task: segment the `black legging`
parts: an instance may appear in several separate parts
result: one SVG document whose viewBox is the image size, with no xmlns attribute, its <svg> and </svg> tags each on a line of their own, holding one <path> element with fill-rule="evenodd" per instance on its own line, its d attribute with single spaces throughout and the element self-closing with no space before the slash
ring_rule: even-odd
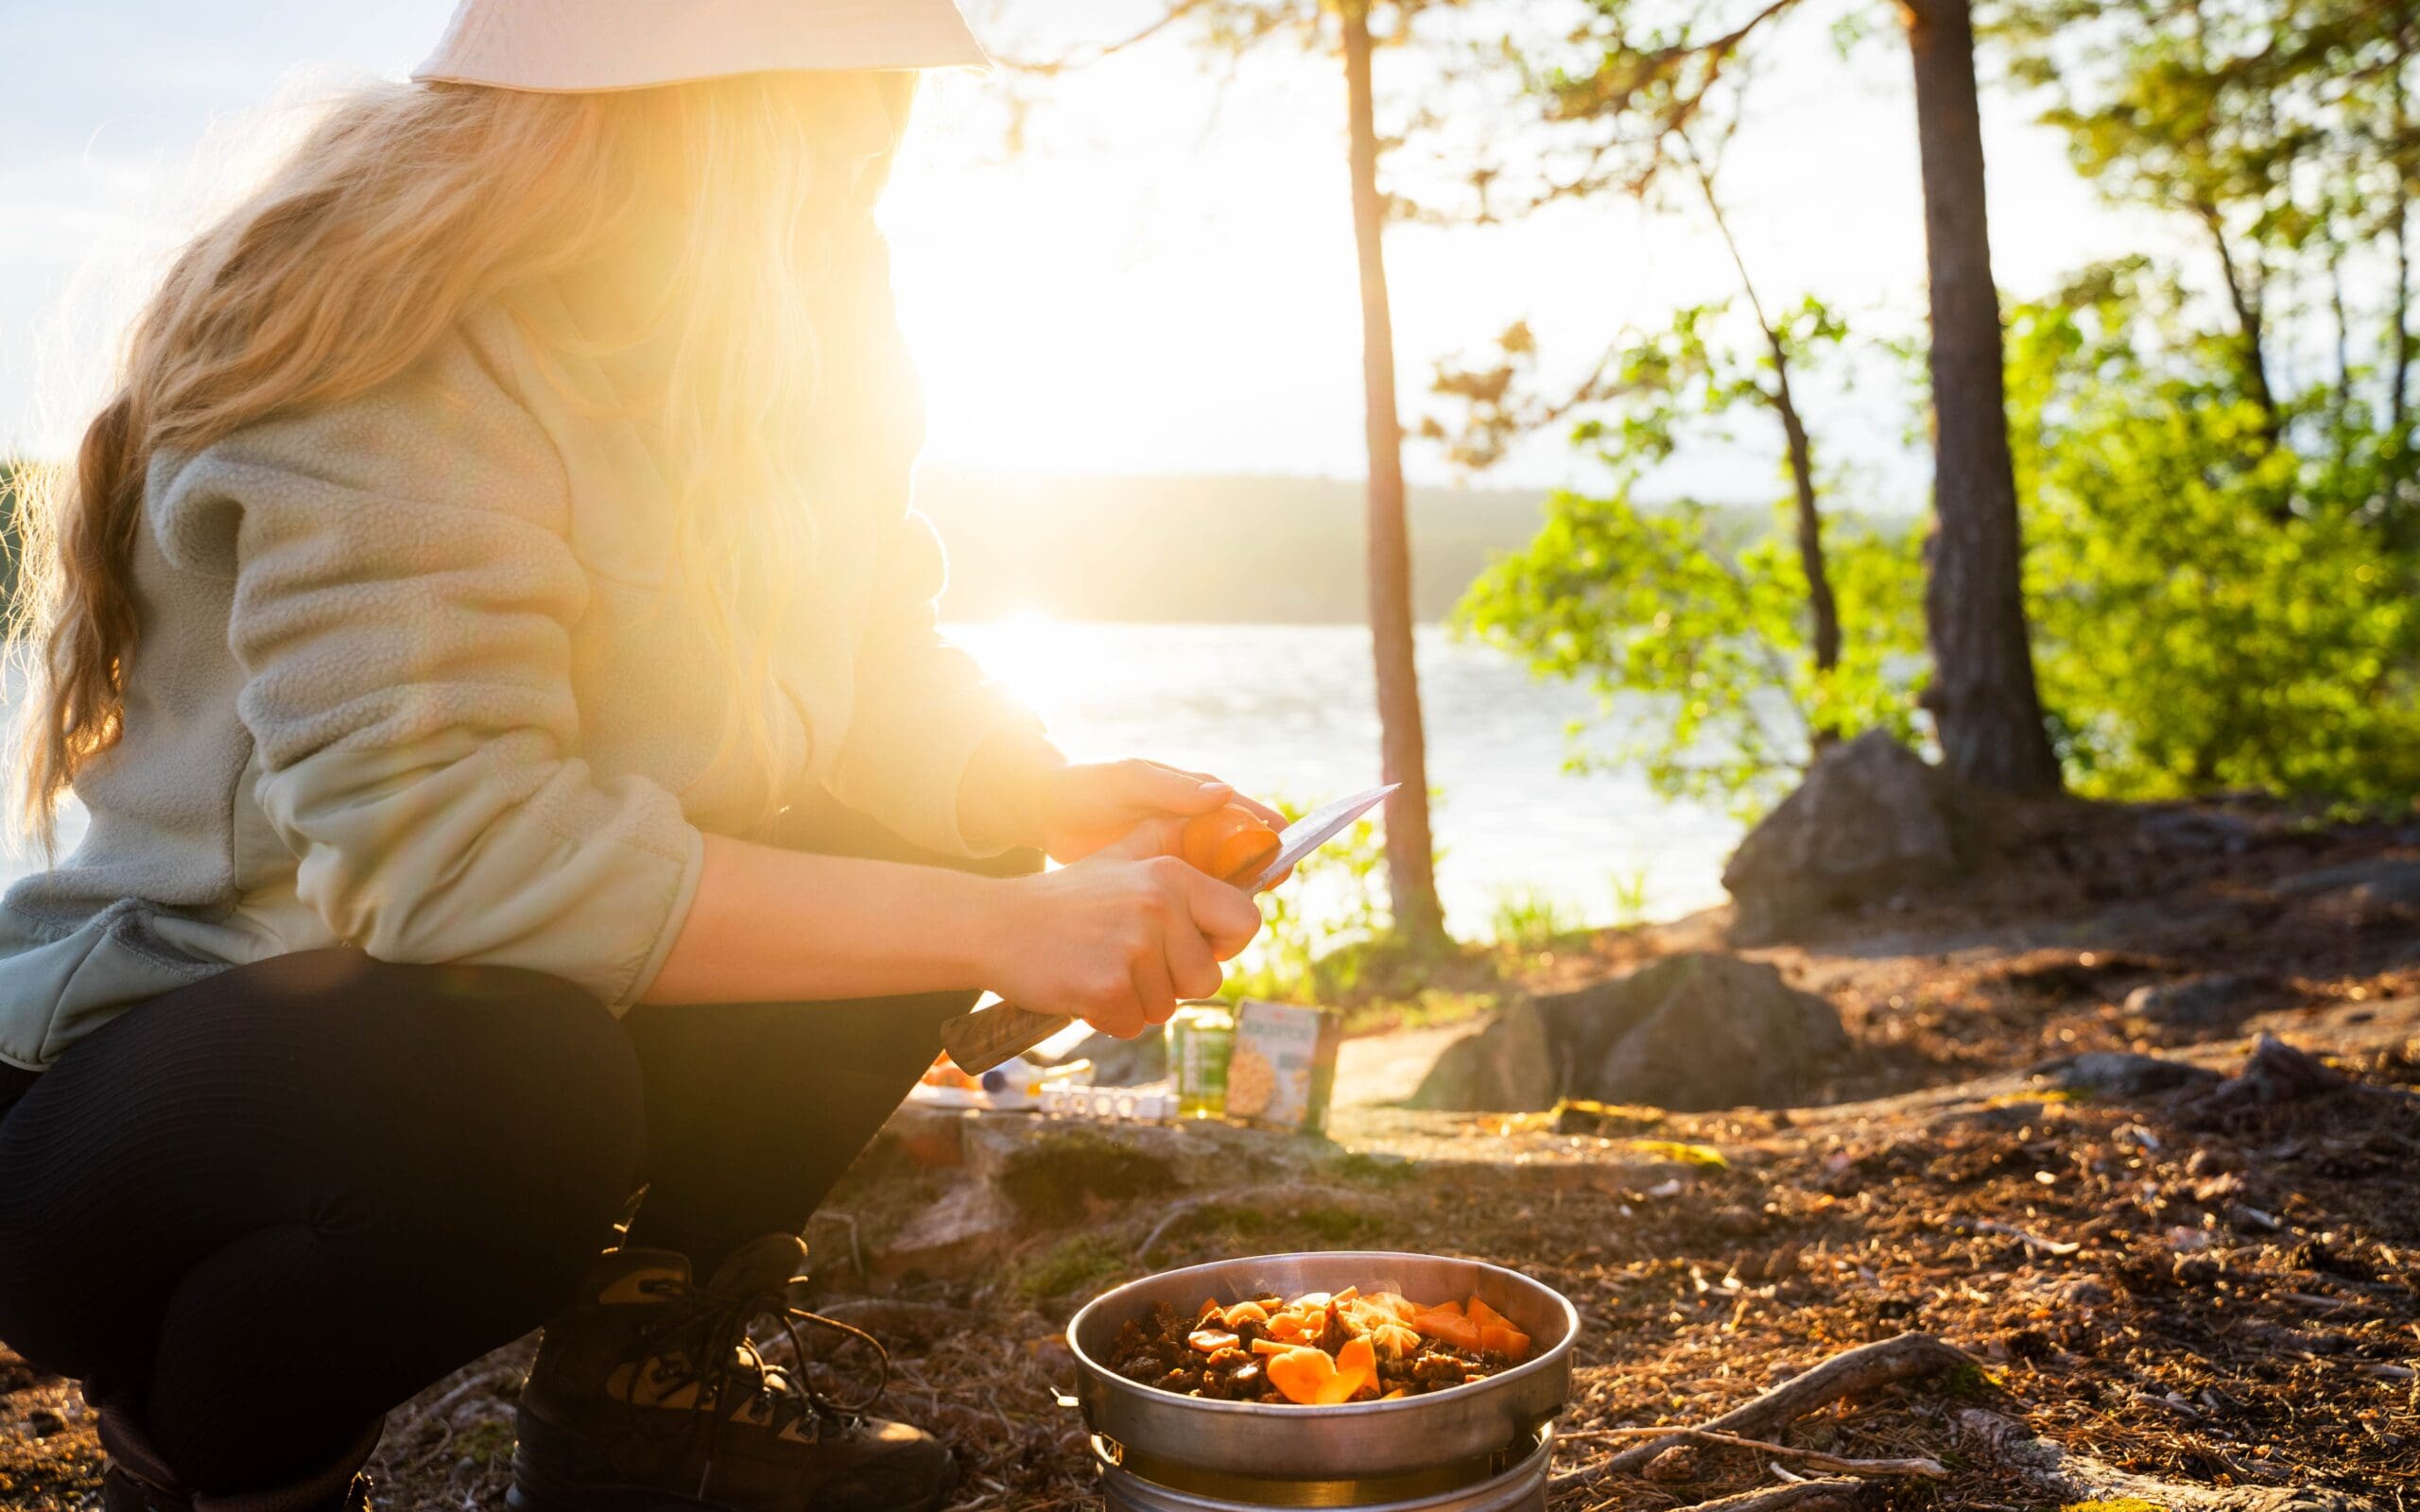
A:
<svg viewBox="0 0 2420 1512">
<path fill-rule="evenodd" d="M 648 1188 L 628 1243 L 684 1251 L 703 1272 L 739 1244 L 766 1232 L 797 1231 L 937 1052 L 939 1022 L 971 1002 L 961 993 L 834 1004 L 638 1008 L 620 1022 L 580 990 L 544 975 L 501 969 L 393 966 L 335 949 L 280 957 L 230 971 L 132 1009 L 78 1042 L 0 1118 L 0 1336 L 39 1367 L 84 1380 L 88 1396 L 130 1411 L 189 1485 L 220 1493 L 281 1486 L 322 1468 L 381 1414 L 462 1364 L 529 1331 L 565 1300 L 642 1180 Z"/>
</svg>

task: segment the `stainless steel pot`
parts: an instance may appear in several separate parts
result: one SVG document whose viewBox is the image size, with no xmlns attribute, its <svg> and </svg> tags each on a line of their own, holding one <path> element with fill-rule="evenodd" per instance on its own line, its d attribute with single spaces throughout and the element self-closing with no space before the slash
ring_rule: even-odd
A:
<svg viewBox="0 0 2420 1512">
<path fill-rule="evenodd" d="M 1103 1440 L 1095 1437 L 1094 1450 L 1107 1512 L 1263 1512 L 1271 1507 L 1333 1507 L 1354 1512 L 1547 1512 L 1546 1495 L 1553 1441 L 1549 1428 L 1526 1452 L 1517 1448 L 1499 1457 L 1509 1464 L 1442 1489 L 1366 1483 L 1245 1482 L 1236 1477 L 1217 1485 L 1184 1487 L 1163 1485 L 1120 1465 Z"/>
<path fill-rule="evenodd" d="M 1119 1287 L 1095 1299 L 1072 1318 L 1067 1335 L 1079 1367 L 1078 1400 L 1093 1432 L 1145 1460 L 1223 1474 L 1296 1481 L 1385 1480 L 1417 1470 L 1492 1461 L 1512 1447 L 1529 1445 L 1568 1400 L 1578 1314 L 1562 1295 L 1516 1272 L 1478 1262 L 1404 1253 L 1340 1251 L 1234 1259 L 1166 1272 Z M 1119 1327 L 1163 1301 L 1189 1314 L 1206 1297 L 1229 1304 L 1259 1294 L 1341 1290 L 1350 1284 L 1365 1292 L 1388 1289 L 1424 1302 L 1478 1297 L 1530 1335 L 1533 1353 L 1523 1365 L 1483 1381 L 1417 1397 L 1322 1407 L 1224 1401 L 1176 1395 L 1117 1376 L 1111 1349 Z"/>
</svg>

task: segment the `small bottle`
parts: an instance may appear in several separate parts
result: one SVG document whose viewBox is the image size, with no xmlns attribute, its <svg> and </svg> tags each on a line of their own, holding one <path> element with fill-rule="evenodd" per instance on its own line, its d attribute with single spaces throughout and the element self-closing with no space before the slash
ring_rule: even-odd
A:
<svg viewBox="0 0 2420 1512">
<path fill-rule="evenodd" d="M 1206 1002 L 1183 1005 L 1167 1022 L 1170 1060 L 1176 1074 L 1179 1118 L 1184 1119 L 1218 1118 L 1224 1115 L 1229 1063 L 1234 1045 L 1236 1023 L 1234 1012 L 1222 1003 Z"/>
</svg>

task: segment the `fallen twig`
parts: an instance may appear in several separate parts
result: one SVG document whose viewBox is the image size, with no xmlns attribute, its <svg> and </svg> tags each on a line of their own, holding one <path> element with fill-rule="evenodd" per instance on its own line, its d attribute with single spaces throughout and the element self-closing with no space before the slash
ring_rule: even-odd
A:
<svg viewBox="0 0 2420 1512">
<path fill-rule="evenodd" d="M 1864 1483 L 1853 1480 L 1821 1480 L 1766 1487 L 1693 1505 L 1685 1512 L 1832 1512 L 1856 1506 Z"/>
<path fill-rule="evenodd" d="M 1707 1432 L 1756 1435 L 1844 1397 L 1859 1395 L 1894 1383 L 1976 1365 L 1968 1354 L 1930 1335 L 1912 1332 L 1842 1352 L 1706 1424 L 1691 1425 Z M 1664 1445 L 1652 1439 L 1617 1454 L 1586 1473 L 1591 1477 L 1635 1470 L 1660 1452 Z"/>
<path fill-rule="evenodd" d="M 1652 1438 L 1657 1448 L 1669 1441 L 1685 1441 L 1747 1449 L 1769 1454 L 1800 1460 L 1820 1469 L 1853 1475 L 1896 1475 L 1946 1480 L 1948 1473 L 1943 1464 L 1929 1458 L 1854 1459 L 1767 1440 L 1695 1427 L 1657 1427 L 1584 1431 L 1560 1435 L 1558 1441 L 1567 1443 L 1616 1438 Z"/>
<path fill-rule="evenodd" d="M 2013 1238 L 2038 1251 L 2059 1257 L 2069 1256 L 2081 1251 L 2081 1243 L 2053 1241 L 2034 1234 L 2013 1225 L 1992 1220 L 1968 1220 L 1962 1226 L 1973 1231 Z"/>
</svg>

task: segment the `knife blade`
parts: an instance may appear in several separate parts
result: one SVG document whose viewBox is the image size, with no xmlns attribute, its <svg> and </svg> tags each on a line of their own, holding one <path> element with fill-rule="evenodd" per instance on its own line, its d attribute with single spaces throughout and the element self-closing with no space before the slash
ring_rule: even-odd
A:
<svg viewBox="0 0 2420 1512">
<path fill-rule="evenodd" d="M 977 1077 L 1064 1029 L 1074 1021 L 1069 1016 L 1043 1013 L 1004 1002 L 980 1007 L 944 1022 L 942 1031 L 942 1045 L 959 1070 Z M 1267 890 L 1307 856 L 1346 829 L 1401 786 L 1392 783 L 1336 800 L 1294 822 L 1280 833 L 1280 850 L 1257 875 L 1236 884 L 1253 894 Z"/>
</svg>

